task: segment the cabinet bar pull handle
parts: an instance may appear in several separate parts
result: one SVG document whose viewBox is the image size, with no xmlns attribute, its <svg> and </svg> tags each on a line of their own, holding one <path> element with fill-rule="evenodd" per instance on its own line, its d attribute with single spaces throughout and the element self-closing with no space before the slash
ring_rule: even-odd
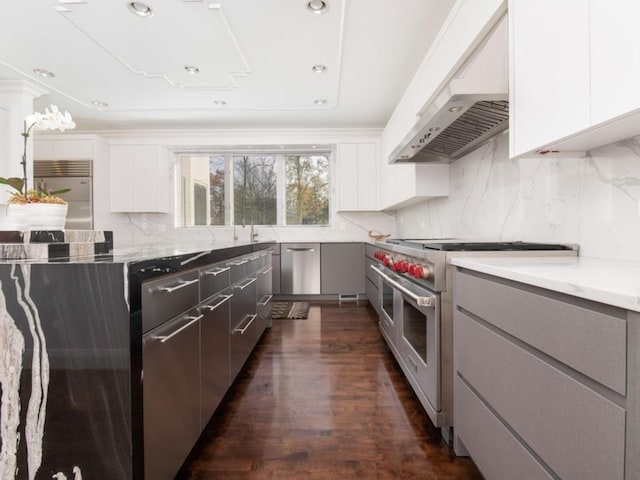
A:
<svg viewBox="0 0 640 480">
<path fill-rule="evenodd" d="M 257 278 L 251 278 L 248 282 L 243 285 L 237 285 L 231 288 L 233 288 L 243 290 L 251 284 L 257 281 Z"/>
<path fill-rule="evenodd" d="M 266 274 L 272 271 L 273 269 L 273 267 L 269 266 L 271 267 L 266 267 L 266 268 L 258 272 L 258 273 L 262 274 Z"/>
<path fill-rule="evenodd" d="M 222 300 L 212 306 L 213 305 L 205 305 L 201 308 L 211 311 L 213 311 L 234 296 L 231 294 L 229 295 L 223 295 L 217 298 L 222 298 Z"/>
<path fill-rule="evenodd" d="M 159 288 L 160 291 L 170 293 L 185 287 L 192 284 L 196 283 L 200 280 L 198 279 L 193 279 L 195 280 L 185 281 L 179 281 L 179 284 L 171 287 L 163 287 Z"/>
<path fill-rule="evenodd" d="M 205 272 L 204 271 L 204 275 L 209 275 L 216 276 L 222 273 L 230 270 L 230 267 L 226 267 L 222 268 L 219 268 L 215 270 L 209 270 Z"/>
<path fill-rule="evenodd" d="M 262 298 L 264 299 L 257 305 L 259 306 L 266 306 L 271 300 L 273 296 L 274 295 L 268 295 Z M 267 299 L 265 300 L 264 298 L 265 298 Z"/>
<path fill-rule="evenodd" d="M 247 323 L 244 328 L 240 329 L 242 328 L 237 327 L 231 332 L 233 333 L 237 333 L 244 334 L 245 332 L 253 322 L 257 316 L 258 315 L 254 314 L 249 317 L 250 319 Z"/>
<path fill-rule="evenodd" d="M 246 260 L 237 261 L 233 261 L 227 263 L 234 266 L 236 266 L 242 265 L 248 263 L 249 260 L 245 259 Z"/>
<path fill-rule="evenodd" d="M 201 314 L 196 317 L 190 316 L 185 318 L 192 320 L 167 336 L 160 336 L 154 338 L 161 341 L 161 343 L 165 343 L 178 334 L 205 316 Z"/>
</svg>

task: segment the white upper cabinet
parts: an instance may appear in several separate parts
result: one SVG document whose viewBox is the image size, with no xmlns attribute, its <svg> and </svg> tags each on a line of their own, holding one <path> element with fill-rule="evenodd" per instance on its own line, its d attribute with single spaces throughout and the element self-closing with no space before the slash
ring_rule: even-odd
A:
<svg viewBox="0 0 640 480">
<path fill-rule="evenodd" d="M 525 153 L 588 127 L 590 123 L 589 112 L 589 20 L 588 3 L 583 0 L 538 0 L 534 2 L 511 0 L 509 4 L 510 32 L 510 153 L 512 157 Z"/>
<path fill-rule="evenodd" d="M 640 108 L 640 0 L 590 0 L 591 60 L 591 120 L 594 125 L 602 123 Z"/>
<path fill-rule="evenodd" d="M 640 134 L 640 56 L 637 51 L 640 40 L 640 3 L 636 0 L 541 0 L 534 2 L 510 0 L 509 5 L 511 54 L 510 63 L 510 156 L 514 157 L 532 153 L 584 151 Z"/>
<path fill-rule="evenodd" d="M 33 158 L 36 160 L 92 160 L 94 157 L 94 143 L 93 139 L 35 139 L 33 146 Z"/>
<path fill-rule="evenodd" d="M 166 150 L 158 145 L 111 145 L 109 149 L 110 181 L 110 206 L 112 212 L 156 212 L 165 213 L 169 211 L 169 200 L 171 191 L 169 163 Z"/>
<path fill-rule="evenodd" d="M 337 150 L 338 211 L 374 211 L 378 209 L 378 178 L 377 174 L 378 162 L 378 146 L 374 143 L 361 143 L 357 144 L 338 144 Z"/>
</svg>

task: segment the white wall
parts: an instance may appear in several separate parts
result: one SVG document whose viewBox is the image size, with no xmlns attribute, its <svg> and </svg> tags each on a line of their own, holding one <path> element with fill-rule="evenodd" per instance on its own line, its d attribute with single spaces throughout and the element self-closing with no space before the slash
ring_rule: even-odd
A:
<svg viewBox="0 0 640 480">
<path fill-rule="evenodd" d="M 640 136 L 590 151 L 585 158 L 552 158 L 542 157 L 514 160 L 508 159 L 508 136 L 506 132 L 484 146 L 450 165 L 451 192 L 448 197 L 431 200 L 397 211 L 397 236 L 428 238 L 447 237 L 579 243 L 582 256 L 640 261 Z"/>
<path fill-rule="evenodd" d="M 171 196 L 171 212 L 167 214 L 131 214 L 111 213 L 109 209 L 109 191 L 108 148 L 109 144 L 161 144 L 172 150 L 176 149 L 184 151 L 186 146 L 204 148 L 214 145 L 333 145 L 344 142 L 377 142 L 380 132 L 372 130 L 298 130 L 276 131 L 257 130 L 219 131 L 188 133 L 174 132 L 94 132 L 101 137 L 94 160 L 94 227 L 98 229 L 114 231 L 114 242 L 116 247 L 139 246 L 179 242 L 185 244 L 205 244 L 231 241 L 235 236 L 240 241 L 248 241 L 250 236 L 250 227 L 199 227 L 175 228 L 175 200 L 174 176 L 167 188 L 167 195 Z M 257 227 L 258 240 L 293 241 L 365 241 L 369 239 L 367 231 L 372 230 L 387 234 L 395 234 L 395 218 L 392 214 L 381 212 L 339 213 L 335 210 L 337 202 L 335 155 L 331 165 L 332 199 L 331 226 L 325 227 Z"/>
</svg>

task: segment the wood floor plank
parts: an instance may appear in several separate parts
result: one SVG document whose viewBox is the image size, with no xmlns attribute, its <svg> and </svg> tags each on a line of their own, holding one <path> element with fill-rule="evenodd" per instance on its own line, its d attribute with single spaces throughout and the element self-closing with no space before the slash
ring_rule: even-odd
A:
<svg viewBox="0 0 640 480">
<path fill-rule="evenodd" d="M 307 320 L 274 320 L 272 329 L 263 337 L 256 350 L 214 415 L 177 477 L 181 480 L 253 480 L 272 479 L 335 480 L 356 479 L 377 480 L 396 479 L 481 480 L 482 476 L 469 459 L 455 457 L 431 423 L 407 383 L 380 335 L 374 312 L 366 306 L 321 303 L 312 307 Z"/>
</svg>

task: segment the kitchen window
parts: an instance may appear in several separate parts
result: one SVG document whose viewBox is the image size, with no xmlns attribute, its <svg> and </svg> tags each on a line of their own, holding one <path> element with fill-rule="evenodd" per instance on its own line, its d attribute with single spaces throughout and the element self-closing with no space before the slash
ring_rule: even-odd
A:
<svg viewBox="0 0 640 480">
<path fill-rule="evenodd" d="M 321 152 L 219 152 L 191 154 L 179 154 L 178 158 L 181 226 L 232 225 L 329 225 L 329 151 Z"/>
</svg>

